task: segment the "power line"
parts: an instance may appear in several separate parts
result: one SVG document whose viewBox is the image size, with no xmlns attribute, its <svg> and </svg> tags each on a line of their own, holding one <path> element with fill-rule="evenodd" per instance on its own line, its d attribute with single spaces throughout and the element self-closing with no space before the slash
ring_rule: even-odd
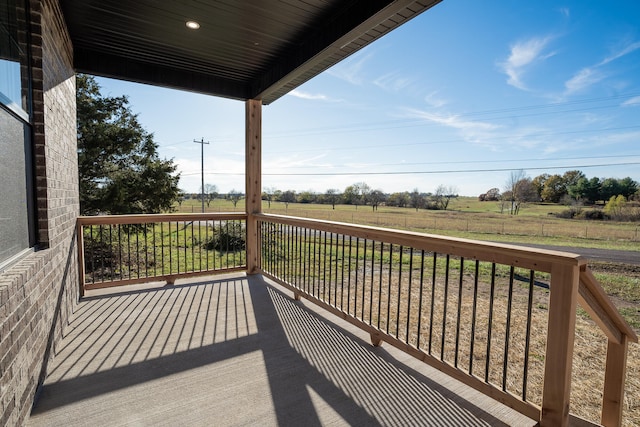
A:
<svg viewBox="0 0 640 427">
<path fill-rule="evenodd" d="M 525 170 L 523 171 L 544 170 L 571 169 L 577 169 L 601 167 L 640 165 L 640 162 L 624 162 L 620 163 L 610 163 L 583 165 L 550 166 L 538 167 L 519 167 L 505 168 L 483 169 L 469 169 L 447 170 L 425 171 L 397 171 L 375 172 L 353 172 L 299 173 L 263 173 L 262 176 L 350 176 L 373 175 L 410 175 L 433 174 L 468 173 L 475 173 L 498 172 Z M 208 172 L 207 175 L 224 175 L 241 176 L 245 173 L 231 172 Z M 188 176 L 195 175 L 194 173 L 188 173 L 181 176 Z"/>
<path fill-rule="evenodd" d="M 569 160 L 586 160 L 612 158 L 619 158 L 640 157 L 640 154 L 625 154 L 623 155 L 597 156 L 563 157 L 565 158 L 544 158 L 522 159 L 509 159 L 487 160 L 446 161 L 432 162 L 412 162 L 390 163 L 367 163 L 367 167 L 394 166 L 406 166 L 429 165 L 463 164 L 503 163 L 512 162 L 554 161 Z M 304 165 L 302 166 L 279 166 L 278 169 L 298 169 L 302 168 L 307 169 L 315 165 Z M 331 167 L 335 168 L 340 167 L 353 167 L 350 165 L 343 165 L 332 164 L 328 165 L 315 166 L 318 167 Z"/>
<path fill-rule="evenodd" d="M 426 122 L 418 117 L 383 121 L 352 123 L 341 126 L 327 126 L 312 128 L 287 130 L 263 135 L 263 139 L 272 139 L 338 133 L 364 132 L 374 130 L 396 129 L 406 127 L 435 126 L 434 123 Z M 640 92 L 596 98 L 590 98 L 571 101 L 503 108 L 499 109 L 473 111 L 465 113 L 453 114 L 452 116 L 463 118 L 524 111 L 551 109 L 561 107 L 609 101 L 629 99 L 640 96 Z M 515 115 L 511 114 L 492 118 L 495 120 L 520 118 L 546 114 L 554 114 L 585 111 L 599 109 L 619 107 L 619 103 L 615 105 L 603 105 L 586 108 L 544 112 L 531 114 Z M 190 141 L 186 140 L 168 144 L 158 144 L 164 147 L 174 146 Z M 233 142 L 234 138 L 222 137 L 215 140 L 222 142 Z M 611 128 L 603 130 L 620 130 L 625 128 Z M 565 133 L 578 133 L 584 131 L 569 131 Z M 551 136 L 564 133 L 549 133 Z M 632 126 L 627 128 L 636 128 L 639 126 Z"/>
<path fill-rule="evenodd" d="M 500 109 L 473 111 L 465 113 L 451 114 L 458 118 L 464 118 L 525 111 L 552 109 L 557 110 L 517 115 L 512 114 L 500 115 L 492 119 L 494 120 L 509 119 L 514 119 L 549 114 L 554 114 L 586 111 L 609 108 L 617 108 L 620 104 L 612 105 L 597 105 L 593 107 L 558 110 L 555 108 L 606 101 L 629 99 L 640 95 L 637 92 L 632 94 L 618 95 L 609 97 L 595 98 L 547 104 L 541 104 L 518 107 L 512 107 Z M 427 122 L 419 117 L 415 117 L 384 121 L 377 121 L 373 123 L 367 122 L 361 122 L 357 124 L 352 123 L 342 126 L 329 126 L 305 129 L 294 130 L 290 130 L 279 133 L 268 135 L 269 138 L 280 138 L 341 132 L 346 133 L 374 130 L 396 129 L 405 127 L 424 126 L 434 125 L 433 123 Z M 398 124 L 395 126 L 383 126 L 387 124 Z"/>
<path fill-rule="evenodd" d="M 343 151 L 365 149 L 410 146 L 426 146 L 443 144 L 464 143 L 468 143 L 467 140 L 455 138 L 455 139 L 430 141 L 422 142 L 395 143 L 371 145 L 360 145 L 333 147 L 328 147 L 312 148 L 301 150 L 279 150 L 269 151 L 269 154 L 300 152 L 304 152 L 325 151 L 329 150 L 334 151 Z M 550 137 L 561 135 L 598 133 L 602 132 L 626 130 L 640 129 L 640 125 L 626 126 L 605 128 L 584 130 L 573 130 L 553 132 L 542 132 L 525 135 L 529 138 Z M 490 141 L 511 140 L 515 138 L 510 135 L 502 136 L 492 137 Z"/>
<path fill-rule="evenodd" d="M 521 170 L 529 171 L 536 170 L 563 169 L 576 169 L 600 167 L 617 166 L 640 165 L 640 162 L 625 162 L 623 163 L 613 163 L 605 164 L 583 165 L 559 166 L 537 167 L 528 167 L 485 169 L 459 170 L 418 171 L 403 171 L 381 172 L 356 172 L 334 173 L 263 173 L 264 176 L 347 176 L 370 175 L 401 175 L 424 174 L 438 174 L 461 173 L 475 173 L 498 172 Z"/>
</svg>

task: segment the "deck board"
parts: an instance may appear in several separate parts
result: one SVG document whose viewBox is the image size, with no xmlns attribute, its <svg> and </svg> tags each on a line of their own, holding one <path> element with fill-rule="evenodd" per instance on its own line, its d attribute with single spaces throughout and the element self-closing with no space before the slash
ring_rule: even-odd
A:
<svg viewBox="0 0 640 427">
<path fill-rule="evenodd" d="M 280 287 L 261 277 L 236 274 L 199 279 L 170 286 L 140 285 L 114 290 L 92 291 L 80 302 L 48 368 L 49 373 L 38 401 L 28 421 L 28 426 L 179 425 L 225 426 L 256 425 L 321 425 L 528 426 L 536 423 L 393 348 L 371 346 L 365 333 L 310 304 L 294 300 Z"/>
</svg>

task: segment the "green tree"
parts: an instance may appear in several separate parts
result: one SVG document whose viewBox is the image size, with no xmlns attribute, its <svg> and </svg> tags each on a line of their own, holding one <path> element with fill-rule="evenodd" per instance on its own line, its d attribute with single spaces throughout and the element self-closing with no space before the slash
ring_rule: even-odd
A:
<svg viewBox="0 0 640 427">
<path fill-rule="evenodd" d="M 420 208 L 424 208 L 426 204 L 426 197 L 422 192 L 421 194 L 417 188 L 415 188 L 410 194 L 410 203 L 411 207 L 416 209 L 417 212 Z"/>
<path fill-rule="evenodd" d="M 313 203 L 316 201 L 316 195 L 311 191 L 303 191 L 297 195 L 297 202 L 302 204 L 306 204 Z"/>
<path fill-rule="evenodd" d="M 406 191 L 404 192 L 397 192 L 393 193 L 388 197 L 387 204 L 391 206 L 406 207 L 410 202 L 410 194 Z"/>
<path fill-rule="evenodd" d="M 599 200 L 608 200 L 615 196 L 621 194 L 622 190 L 620 183 L 617 179 L 613 178 L 607 178 L 602 180 L 600 188 L 600 195 Z"/>
<path fill-rule="evenodd" d="M 621 195 L 616 196 L 611 196 L 607 202 L 604 208 L 604 212 L 613 218 L 618 219 L 622 217 L 626 207 L 627 201 L 625 197 Z"/>
<path fill-rule="evenodd" d="M 601 183 L 600 178 L 596 177 L 589 179 L 585 177 L 580 177 L 574 185 L 568 186 L 568 192 L 570 196 L 576 200 L 584 199 L 587 202 L 592 204 L 599 200 Z"/>
<path fill-rule="evenodd" d="M 227 199 L 231 201 L 235 210 L 239 201 L 243 198 L 243 194 L 238 191 L 234 189 L 232 189 L 227 195 Z"/>
<path fill-rule="evenodd" d="M 557 174 L 549 176 L 544 182 L 542 190 L 539 195 L 543 201 L 551 203 L 558 203 L 567 192 L 566 186 L 563 177 Z"/>
<path fill-rule="evenodd" d="M 523 170 L 512 171 L 507 182 L 503 196 L 503 201 L 508 201 L 510 205 L 509 213 L 512 215 L 517 215 L 520 211 L 521 207 L 528 202 L 533 202 L 538 201 L 539 197 L 531 178 L 527 177 Z"/>
<path fill-rule="evenodd" d="M 547 181 L 550 177 L 550 175 L 546 173 L 541 174 L 532 179 L 532 184 L 534 187 L 536 191 L 542 200 L 544 200 L 544 197 L 542 195 L 545 185 Z"/>
<path fill-rule="evenodd" d="M 210 184 L 205 184 L 205 189 L 203 193 L 205 198 L 205 200 L 207 207 L 210 207 L 211 202 L 217 198 L 219 194 L 218 195 L 218 190 L 216 185 Z"/>
<path fill-rule="evenodd" d="M 368 196 L 371 190 L 367 184 L 363 182 L 359 182 L 349 186 L 345 188 L 343 195 L 344 202 L 347 204 L 351 204 L 356 206 L 356 210 L 359 205 L 368 203 Z"/>
<path fill-rule="evenodd" d="M 629 177 L 625 177 L 619 181 L 620 189 L 620 194 L 629 199 L 636 193 L 637 193 L 639 189 L 639 185 L 636 181 Z"/>
<path fill-rule="evenodd" d="M 266 187 L 263 192 L 262 195 L 262 200 L 267 200 L 269 209 L 271 207 L 271 203 L 277 191 L 275 187 Z"/>
<path fill-rule="evenodd" d="M 452 198 L 458 197 L 457 192 L 457 188 L 450 186 L 439 185 L 434 193 L 433 198 L 435 202 L 438 209 L 447 210 L 449 203 Z"/>
<path fill-rule="evenodd" d="M 287 191 L 282 192 L 280 196 L 280 201 L 284 203 L 285 203 L 285 209 L 289 209 L 288 208 L 289 203 L 294 203 L 296 200 L 296 192 L 291 190 L 287 190 Z"/>
<path fill-rule="evenodd" d="M 378 189 L 371 191 L 368 195 L 369 202 L 371 206 L 374 211 L 378 209 L 378 206 L 382 203 L 384 203 L 386 199 L 386 195 L 385 194 L 382 190 Z"/>
<path fill-rule="evenodd" d="M 332 209 L 335 210 L 335 206 L 336 204 L 339 200 L 341 196 L 339 190 L 337 189 L 328 189 L 325 194 L 325 201 L 330 204 L 332 205 Z"/>
<path fill-rule="evenodd" d="M 584 173 L 578 170 L 572 170 L 564 173 L 562 176 L 564 182 L 567 190 L 568 191 L 570 187 L 575 186 L 580 179 L 585 178 L 585 177 Z"/>
<path fill-rule="evenodd" d="M 178 187 L 179 175 L 175 173 L 176 167 L 172 160 L 160 159 L 157 152 L 158 145 L 153 141 L 153 134 L 147 132 L 138 121 L 137 115 L 131 111 L 126 96 L 114 97 L 106 97 L 101 94 L 99 86 L 93 77 L 85 75 L 77 75 L 77 126 L 80 206 L 81 214 L 92 215 L 101 213 L 116 214 L 157 213 L 170 210 L 181 194 Z"/>
</svg>

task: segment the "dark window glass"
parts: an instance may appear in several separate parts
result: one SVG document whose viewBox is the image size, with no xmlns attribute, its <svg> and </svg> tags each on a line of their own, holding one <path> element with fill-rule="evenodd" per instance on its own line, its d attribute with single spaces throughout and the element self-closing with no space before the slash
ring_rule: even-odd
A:
<svg viewBox="0 0 640 427">
<path fill-rule="evenodd" d="M 0 109 L 0 180 L 0 188 L 0 264 L 27 248 L 33 246 L 32 233 L 31 195 L 29 190 L 32 184 L 30 165 L 31 152 L 30 147 L 30 127 L 3 109 Z"/>
<path fill-rule="evenodd" d="M 26 23 L 25 19 L 26 13 L 23 0 L 0 0 L 0 103 L 22 116 L 28 112 L 28 57 Z"/>
<path fill-rule="evenodd" d="M 35 245 L 35 216 L 33 198 L 33 176 L 32 167 L 33 163 L 31 129 L 27 114 L 30 101 L 28 94 L 30 89 L 28 63 L 28 56 L 24 0 L 0 0 L 0 269 L 23 251 Z"/>
</svg>

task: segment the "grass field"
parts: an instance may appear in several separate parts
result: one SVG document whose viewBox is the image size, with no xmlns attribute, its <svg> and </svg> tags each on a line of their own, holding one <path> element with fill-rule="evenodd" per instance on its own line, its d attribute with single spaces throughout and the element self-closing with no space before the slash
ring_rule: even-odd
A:
<svg viewBox="0 0 640 427">
<path fill-rule="evenodd" d="M 498 204 L 494 202 L 480 202 L 473 198 L 460 198 L 453 201 L 447 211 L 419 211 L 409 208 L 382 207 L 374 213 L 369 206 L 352 206 L 338 205 L 334 210 L 328 205 L 304 204 L 291 204 L 287 207 L 281 203 L 263 204 L 263 212 L 310 218 L 362 224 L 489 241 L 527 243 L 635 251 L 640 255 L 640 224 L 605 221 L 593 221 L 562 219 L 549 215 L 564 210 L 565 206 L 551 205 L 527 205 L 517 217 L 500 213 Z M 572 412 L 594 421 L 598 421 L 606 350 L 606 339 L 584 311 L 579 308 L 576 326 L 572 403 Z M 611 263 L 591 262 L 590 266 L 599 281 L 613 300 L 620 312 L 636 331 L 640 333 L 640 266 Z M 640 425 L 640 344 L 631 344 L 629 349 L 623 426 Z M 234 208 L 231 202 L 216 199 L 206 211 L 213 212 L 244 212 L 244 205 L 242 201 Z M 201 211 L 200 201 L 191 200 L 183 203 L 178 210 L 184 213 Z M 536 378 L 531 383 L 541 385 L 541 378 Z M 540 331 L 540 338 L 546 336 L 545 331 Z M 534 395 L 541 392 L 532 390 Z"/>
<path fill-rule="evenodd" d="M 270 208 L 267 202 L 263 202 L 263 212 L 334 221 L 354 223 L 480 240 L 513 243 L 524 243 L 637 251 L 640 259 L 640 223 L 605 221 L 592 221 L 555 218 L 552 214 L 567 210 L 566 206 L 551 204 L 527 204 L 517 216 L 501 214 L 498 202 L 481 202 L 471 197 L 462 197 L 452 200 L 447 211 L 416 210 L 412 208 L 381 207 L 375 212 L 368 206 L 337 205 L 333 210 L 330 205 L 290 203 L 288 207 L 283 203 L 273 201 Z M 635 329 L 640 329 L 640 267 L 614 263 L 595 263 L 589 263 L 598 279 L 628 321 Z M 212 202 L 206 210 L 212 212 L 244 211 L 244 200 L 240 201 L 235 208 L 230 201 L 218 199 Z M 176 206 L 178 212 L 201 212 L 200 200 L 186 200 L 180 207 Z"/>
<path fill-rule="evenodd" d="M 553 214 L 566 210 L 565 206 L 549 204 L 526 205 L 517 216 L 501 214 L 498 202 L 479 202 L 476 198 L 462 197 L 452 201 L 447 211 L 416 210 L 411 208 L 381 207 L 375 212 L 368 206 L 338 205 L 333 210 L 330 205 L 290 203 L 288 207 L 283 203 L 273 201 L 270 208 L 267 202 L 263 202 L 263 212 L 334 221 L 355 223 L 483 240 L 510 242 L 525 242 L 554 245 L 640 251 L 640 223 L 604 221 L 589 221 L 556 218 Z M 244 211 L 243 200 L 234 208 L 231 202 L 224 200 L 215 200 L 205 211 L 214 212 Z M 177 211 L 185 213 L 201 211 L 201 203 L 196 200 L 187 200 L 180 206 L 176 206 Z"/>
</svg>

